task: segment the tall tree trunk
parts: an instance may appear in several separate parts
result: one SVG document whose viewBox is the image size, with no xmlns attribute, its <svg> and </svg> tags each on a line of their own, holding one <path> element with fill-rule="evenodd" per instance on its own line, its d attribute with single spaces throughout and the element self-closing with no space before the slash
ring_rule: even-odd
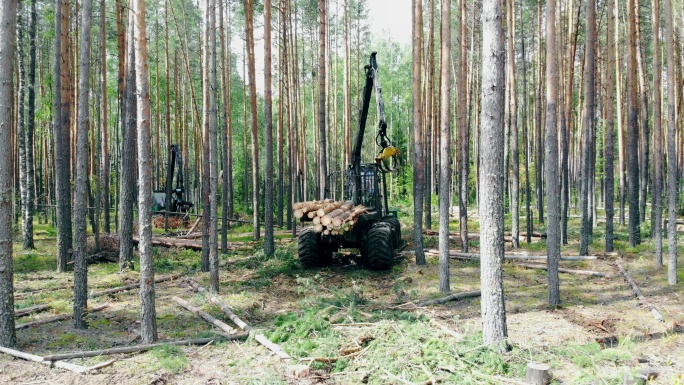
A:
<svg viewBox="0 0 684 385">
<path fill-rule="evenodd" d="M 30 15 L 28 32 L 29 36 L 29 51 L 28 84 L 27 126 L 25 135 L 26 145 L 26 193 L 25 212 L 23 220 L 23 249 L 35 249 L 34 242 L 33 217 L 35 198 L 34 143 L 35 124 L 36 74 L 36 31 L 37 21 L 36 0 L 31 0 L 30 7 Z"/>
<path fill-rule="evenodd" d="M 627 138 L 628 188 L 629 214 L 629 243 L 632 248 L 640 243 L 639 187 L 639 157 L 638 150 L 639 134 L 638 115 L 639 111 L 638 106 L 638 99 L 636 81 L 637 70 L 636 61 L 636 29 L 635 0 L 628 0 L 628 31 L 627 35 L 629 48 L 628 53 L 627 78 L 628 117 Z"/>
<path fill-rule="evenodd" d="M 413 107 L 413 130 L 414 138 L 413 161 L 413 175 L 414 179 L 413 183 L 414 205 L 414 239 L 416 262 L 419 265 L 425 265 L 426 263 L 423 247 L 423 236 L 422 231 L 423 223 L 423 209 L 425 177 L 424 168 L 423 142 L 422 133 L 422 99 L 421 95 L 422 65 L 421 55 L 422 49 L 422 32 L 423 26 L 422 17 L 422 2 L 419 0 L 412 0 L 413 10 L 413 49 L 412 58 L 413 64 L 412 77 L 413 89 L 412 93 Z"/>
<path fill-rule="evenodd" d="M 676 128 L 676 112 L 675 108 L 676 92 L 676 78 L 675 73 L 676 65 L 674 51 L 675 51 L 674 40 L 674 26 L 671 0 L 664 0 L 665 31 L 666 41 L 667 63 L 667 117 L 668 127 L 667 150 L 668 160 L 667 158 L 668 222 L 668 252 L 669 256 L 668 269 L 668 281 L 670 285 L 676 285 L 678 281 L 677 272 L 677 232 L 676 225 L 677 191 L 678 176 L 677 171 Z"/>
<path fill-rule="evenodd" d="M 640 111 L 639 119 L 640 121 L 639 154 L 640 169 L 639 174 L 640 178 L 639 195 L 639 205 L 640 223 L 644 223 L 646 216 L 646 207 L 647 193 L 649 182 L 649 166 L 650 146 L 648 93 L 647 76 L 647 72 L 645 68 L 645 58 L 643 53 L 642 44 L 640 16 L 640 6 L 638 1 L 635 5 L 635 18 L 636 24 L 635 28 L 636 38 L 636 51 L 637 67 L 639 83 L 639 99 Z"/>
<path fill-rule="evenodd" d="M 585 13 L 587 18 L 585 52 L 585 61 L 583 78 L 584 82 L 583 112 L 582 157 L 581 196 L 580 200 L 582 215 L 580 237 L 580 255 L 587 255 L 589 246 L 592 242 L 591 237 L 592 229 L 591 231 L 592 224 L 590 216 L 590 203 L 591 185 L 593 177 L 593 168 L 592 155 L 594 148 L 591 138 L 594 131 L 595 101 L 595 75 L 596 25 L 595 0 L 589 0 L 585 3 L 586 7 Z"/>
<path fill-rule="evenodd" d="M 615 64 L 616 82 L 617 115 L 618 147 L 619 176 L 620 192 L 620 211 L 619 224 L 624 226 L 625 222 L 626 180 L 626 161 L 624 132 L 623 107 L 624 96 L 622 91 L 623 87 L 622 82 L 622 66 L 620 62 L 620 52 L 619 15 L 619 2 L 616 2 L 615 9 L 616 18 L 615 19 L 615 36 L 614 36 L 616 60 Z"/>
<path fill-rule="evenodd" d="M 201 141 L 202 159 L 201 173 L 202 209 L 202 239 L 201 270 L 204 272 L 210 272 L 210 252 L 211 248 L 210 241 L 212 227 L 211 226 L 211 207 L 210 146 L 211 137 L 209 128 L 211 117 L 211 110 L 209 98 L 210 91 L 209 80 L 209 53 L 210 49 L 209 34 L 209 24 L 210 12 L 208 2 L 205 3 L 203 44 L 201 65 L 202 71 L 202 102 L 203 106 L 202 113 L 202 137 Z"/>
<path fill-rule="evenodd" d="M 327 184 L 327 159 L 328 153 L 327 148 L 326 125 L 326 110 L 325 106 L 326 94 L 326 59 L 325 55 L 326 47 L 326 26 L 327 22 L 326 9 L 327 0 L 318 0 L 319 21 L 319 51 L 318 74 L 319 96 L 318 100 L 319 104 L 318 108 L 319 150 L 319 156 L 318 173 L 320 194 L 318 199 L 324 199 L 326 194 Z"/>
<path fill-rule="evenodd" d="M 522 140 L 524 148 L 525 166 L 525 194 L 526 216 L 526 242 L 530 245 L 533 229 L 533 221 L 531 209 L 531 200 L 530 177 L 530 147 L 528 141 L 528 120 L 527 111 L 528 99 L 526 55 L 525 52 L 525 39 L 523 9 L 521 0 L 520 5 L 521 44 L 522 62 L 523 89 L 522 118 Z"/>
<path fill-rule="evenodd" d="M 424 222 L 427 229 L 432 229 L 432 181 L 433 177 L 432 158 L 432 138 L 433 134 L 434 94 L 434 38 L 435 0 L 427 0 L 427 4 L 429 8 L 428 25 L 428 39 L 425 56 L 426 80 L 423 97 L 425 102 L 424 106 L 425 110 L 425 118 L 423 122 L 425 130 L 424 133 L 424 157 L 423 164 L 425 177 L 423 190 L 424 198 Z"/>
<path fill-rule="evenodd" d="M 442 1 L 441 18 L 440 82 L 441 113 L 440 120 L 440 168 L 439 191 L 439 248 L 440 252 L 439 263 L 439 291 L 445 293 L 450 291 L 449 268 L 449 211 L 451 204 L 450 196 L 451 176 L 450 147 L 451 149 L 450 118 L 450 74 L 449 67 L 451 56 L 451 1 Z M 459 92 L 465 92 L 461 88 Z"/>
<path fill-rule="evenodd" d="M 468 204 L 469 190 L 468 181 L 470 165 L 469 154 L 469 141 L 470 111 L 467 107 L 466 110 L 458 113 L 461 115 L 459 130 L 460 154 L 460 182 L 459 205 L 459 225 L 461 237 L 462 251 L 468 252 Z M 461 106 L 468 106 L 471 104 L 469 96 L 470 89 L 467 85 L 468 64 L 467 55 L 467 21 L 468 17 L 467 12 L 466 1 L 461 1 L 460 28 L 460 45 L 461 49 L 460 62 L 461 74 L 456 78 Z"/>
<path fill-rule="evenodd" d="M 230 48 L 230 32 L 226 32 L 224 25 L 224 13 L 223 0 L 219 0 L 219 4 L 221 47 L 221 61 L 223 70 L 221 71 L 222 87 L 222 135 L 223 167 L 222 182 L 223 186 L 222 191 L 222 206 L 221 249 L 223 253 L 227 253 L 229 218 L 232 218 L 233 179 L 232 168 L 232 126 L 230 109 L 232 99 L 230 94 L 231 90 L 230 83 L 230 76 L 232 67 L 229 46 Z M 230 29 L 230 20 L 229 18 L 228 29 Z"/>
<path fill-rule="evenodd" d="M 481 282 L 482 294 L 481 307 L 484 343 L 498 345 L 499 350 L 507 350 L 507 330 L 504 297 L 503 276 L 504 242 L 504 162 L 502 149 L 504 142 L 504 118 L 505 66 L 504 30 L 501 22 L 504 17 L 501 0 L 483 1 L 482 18 L 482 87 L 481 138 L 487 138 L 480 143 L 480 161 L 481 165 L 480 182 L 480 201 L 479 210 L 481 225 Z"/>
<path fill-rule="evenodd" d="M 271 0 L 265 0 L 264 7 L 264 55 L 265 101 L 265 145 L 266 149 L 265 192 L 265 205 L 264 213 L 265 217 L 264 224 L 265 229 L 264 242 L 264 251 L 266 255 L 271 256 L 275 252 L 274 237 L 274 186 L 273 175 L 274 171 L 273 160 L 272 89 L 272 78 L 271 29 Z M 324 13 L 325 3 L 318 3 L 323 9 L 321 16 L 324 24 L 325 17 Z M 325 71 L 321 75 L 324 80 Z M 323 55 L 323 65 L 325 61 L 325 57 Z M 323 97 L 325 93 L 323 87 Z"/>
<path fill-rule="evenodd" d="M 249 91 L 251 118 L 252 156 L 252 198 L 254 239 L 259 241 L 260 235 L 259 210 L 259 161 L 258 138 L 258 120 L 256 93 L 256 85 L 254 42 L 253 20 L 254 16 L 253 5 L 253 0 L 247 0 L 244 2 L 245 14 L 245 25 L 247 41 L 247 58 L 249 82 Z"/>
<path fill-rule="evenodd" d="M 512 242 L 513 248 L 519 248 L 519 151 L 517 117 L 516 75 L 514 40 L 515 40 L 515 23 L 514 0 L 507 0 L 507 20 L 508 40 L 507 61 L 509 82 L 507 91 L 509 94 L 509 101 L 511 154 L 511 158 L 510 162 L 512 167 L 510 176 L 511 190 L 510 198 L 512 227 Z"/>
<path fill-rule="evenodd" d="M 541 24 L 542 20 L 541 13 L 542 15 L 541 0 L 537 4 L 537 47 L 538 51 L 537 60 L 537 82 L 535 108 L 535 128 L 536 156 L 535 160 L 536 176 L 535 180 L 536 188 L 538 214 L 540 223 L 544 224 L 544 196 L 542 174 L 543 168 L 545 167 L 542 143 L 542 79 L 542 47 L 541 40 L 542 28 Z"/>
<path fill-rule="evenodd" d="M 604 137 L 605 145 L 605 159 L 604 163 L 606 184 L 605 199 L 606 224 L 605 237 L 605 248 L 606 252 L 613 252 L 614 230 L 614 132 L 614 96 L 615 80 L 614 76 L 615 60 L 614 41 L 613 37 L 614 31 L 614 0 L 608 0 L 606 5 L 607 13 L 606 49 L 605 82 L 605 87 L 606 91 L 605 98 L 605 111 L 606 116 Z"/>
<path fill-rule="evenodd" d="M 285 120 L 284 116 L 285 112 L 285 93 L 286 71 L 284 70 L 285 62 L 285 42 L 284 40 L 278 44 L 280 35 L 276 34 L 276 44 L 278 47 L 278 63 L 279 73 L 277 74 L 278 84 L 278 112 L 277 135 L 277 162 L 278 166 L 277 175 L 277 199 L 276 216 L 275 221 L 278 226 L 282 227 L 284 224 L 285 196 L 285 158 L 284 154 L 285 148 L 284 128 Z M 283 34 L 285 30 L 285 10 L 280 7 L 278 15 L 278 26 Z M 288 219 L 291 211 L 288 206 L 287 210 L 288 214 Z"/>
<path fill-rule="evenodd" d="M 560 295 L 558 271 L 558 264 L 560 257 L 560 205 L 558 180 L 558 145 L 557 110 L 558 70 L 556 48 L 556 29 L 555 22 L 556 0 L 549 0 L 546 5 L 546 130 L 545 145 L 546 149 L 544 166 L 546 177 L 546 192 L 548 221 L 547 226 L 548 283 L 549 287 L 549 305 L 554 308 L 560 304 Z"/>
<path fill-rule="evenodd" d="M 128 269 L 133 270 L 133 213 L 135 185 L 135 160 L 136 116 L 136 92 L 137 68 L 136 63 L 134 33 L 134 15 L 130 6 L 129 8 L 128 39 L 127 43 L 128 57 L 124 87 L 125 100 L 123 109 L 125 122 L 122 127 L 120 195 L 120 240 L 119 271 L 123 272 Z M 132 6 L 134 0 L 130 0 Z"/>
<path fill-rule="evenodd" d="M 18 172 L 19 176 L 20 204 L 20 208 L 19 212 L 22 218 L 23 243 L 27 242 L 26 220 L 28 208 L 27 205 L 27 179 L 26 170 L 27 166 L 26 157 L 27 148 L 25 128 L 26 124 L 26 110 L 24 107 L 26 104 L 25 89 L 26 91 L 26 76 L 23 32 L 25 28 L 23 20 L 23 7 L 20 2 L 18 6 L 17 19 L 17 53 L 17 106 L 17 118 L 16 143 L 18 148 L 19 168 Z"/>
<path fill-rule="evenodd" d="M 138 180 L 139 192 L 138 196 L 139 216 L 140 280 L 141 320 L 141 337 L 142 343 L 151 343 L 157 340 L 157 332 L 155 302 L 154 269 L 151 242 L 152 233 L 151 218 L 152 182 L 151 171 L 152 173 L 150 126 L 150 106 L 149 76 L 147 51 L 145 0 L 135 0 L 133 11 L 135 15 L 135 51 L 137 110 Z"/>
<path fill-rule="evenodd" d="M 1 140 L 0 145 L 0 267 L 0 298 L 4 299 L 0 303 L 0 345 L 6 347 L 15 347 L 16 341 L 14 306 L 12 230 L 12 202 L 14 195 L 14 191 L 12 183 L 13 165 L 11 140 Z M 4 138 L 11 138 L 13 125 L 11 112 L 13 101 L 13 84 L 12 79 L 15 60 L 15 42 L 17 7 L 17 0 L 0 1 L 0 33 L 3 37 L 0 41 L 0 71 L 0 124 L 0 135 Z M 59 41 L 59 34 L 56 34 L 55 41 Z M 56 22 L 59 26 L 59 16 Z"/>
<path fill-rule="evenodd" d="M 69 0 L 56 0 L 55 39 L 54 88 L 55 92 L 54 105 L 55 172 L 55 186 L 57 211 L 58 233 L 57 241 L 58 247 L 57 266 L 58 272 L 65 272 L 72 248 L 72 241 L 71 197 L 70 184 L 71 175 L 70 166 L 70 132 L 69 85 L 66 81 L 69 70 Z"/>
<path fill-rule="evenodd" d="M 106 1 L 102 0 L 100 12 L 101 16 L 101 32 L 100 41 L 101 59 L 100 67 L 101 71 L 100 78 L 102 94 L 101 116 L 102 124 L 101 130 L 102 134 L 102 147 L 100 177 L 102 181 L 102 194 L 103 198 L 102 203 L 104 214 L 104 232 L 109 234 L 111 225 L 110 224 L 110 166 L 108 120 L 108 111 L 107 106 L 108 102 L 107 91 L 107 53 L 106 8 Z"/>
<path fill-rule="evenodd" d="M 216 0 L 209 0 L 206 5 L 208 13 L 208 34 L 207 38 L 208 42 L 208 61 L 207 65 L 208 71 L 209 115 L 209 143 L 210 182 L 209 186 L 210 202 L 209 241 L 210 288 L 213 293 L 219 293 L 218 239 L 218 162 L 217 158 L 218 154 L 217 138 L 218 114 L 218 101 L 217 57 L 216 20 Z"/>
<path fill-rule="evenodd" d="M 660 52 L 660 0 L 652 0 L 653 44 L 653 75 L 653 171 L 652 209 L 653 213 L 651 226 L 653 233 L 657 267 L 663 267 L 662 218 L 663 174 L 663 156 L 662 147 L 663 143 L 661 102 L 662 92 L 661 78 L 662 76 Z"/>
<path fill-rule="evenodd" d="M 85 317 L 87 306 L 87 224 L 86 219 L 88 208 L 88 157 L 89 105 L 90 54 L 91 42 L 92 0 L 85 0 L 82 3 L 81 18 L 80 64 L 79 73 L 78 123 L 76 161 L 76 181 L 74 199 L 74 299 L 73 307 L 74 317 L 74 328 L 79 329 L 87 329 Z"/>
</svg>

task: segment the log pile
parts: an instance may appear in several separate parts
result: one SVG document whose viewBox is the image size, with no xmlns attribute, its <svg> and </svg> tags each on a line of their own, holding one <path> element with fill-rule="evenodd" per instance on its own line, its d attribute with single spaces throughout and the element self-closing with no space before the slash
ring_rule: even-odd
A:
<svg viewBox="0 0 684 385">
<path fill-rule="evenodd" d="M 312 221 L 315 232 L 325 235 L 340 235 L 350 230 L 356 223 L 361 214 L 368 212 L 368 209 L 362 205 L 354 205 L 352 201 L 334 201 L 327 199 L 320 201 L 311 201 L 295 203 L 293 206 L 294 216 L 304 222 Z"/>
</svg>

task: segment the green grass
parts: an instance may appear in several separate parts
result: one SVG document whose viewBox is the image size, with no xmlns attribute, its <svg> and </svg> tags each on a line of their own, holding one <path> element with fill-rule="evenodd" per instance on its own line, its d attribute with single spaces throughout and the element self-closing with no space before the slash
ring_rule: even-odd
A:
<svg viewBox="0 0 684 385">
<path fill-rule="evenodd" d="M 164 345 L 150 351 L 151 356 L 157 360 L 152 365 L 171 373 L 176 374 L 186 369 L 189 364 L 189 362 L 185 354 L 179 347 L 171 345 Z"/>
</svg>

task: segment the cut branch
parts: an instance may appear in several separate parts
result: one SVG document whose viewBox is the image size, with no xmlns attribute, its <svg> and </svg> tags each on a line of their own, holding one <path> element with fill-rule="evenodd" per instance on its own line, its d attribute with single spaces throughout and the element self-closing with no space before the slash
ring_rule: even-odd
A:
<svg viewBox="0 0 684 385">
<path fill-rule="evenodd" d="M 140 284 L 138 283 L 113 288 L 91 293 L 90 298 L 93 298 L 106 295 L 113 294 L 120 292 L 139 288 Z M 169 276 L 156 278 L 154 283 L 159 283 L 167 281 L 176 279 L 184 275 L 180 273 Z"/>
<path fill-rule="evenodd" d="M 0 352 L 19 358 L 30 361 L 36 362 L 55 367 L 72 371 L 78 373 L 82 374 L 92 370 L 98 369 L 102 367 L 111 365 L 115 361 L 112 361 L 106 365 L 101 364 L 89 367 L 86 367 L 66 362 L 57 361 L 57 362 L 45 361 L 44 357 L 39 356 L 4 347 L 0 347 Z"/>
<path fill-rule="evenodd" d="M 617 260 L 616 263 L 619 269 L 631 287 L 634 293 L 642 304 L 647 307 L 650 311 L 654 318 L 660 322 L 664 322 L 663 318 L 656 308 L 648 301 L 646 299 L 643 295 L 636 283 L 632 278 L 626 271 L 619 260 Z"/>
<path fill-rule="evenodd" d="M 214 304 L 220 308 L 228 317 L 232 321 L 239 327 L 243 330 L 249 330 L 252 328 L 243 321 L 231 311 L 230 307 L 221 302 L 217 297 L 214 296 L 210 298 L 210 302 Z"/>
<path fill-rule="evenodd" d="M 30 322 L 24 324 L 16 325 L 15 328 L 17 330 L 26 328 L 45 324 L 73 318 L 73 314 L 64 314 L 60 315 Z M 94 308 L 87 310 L 87 313 L 98 312 L 110 306 L 106 304 L 104 305 L 98 306 Z"/>
<path fill-rule="evenodd" d="M 21 317 L 29 315 L 33 313 L 38 312 L 49 309 L 52 306 L 45 304 L 43 305 L 38 305 L 22 309 L 15 311 L 15 317 Z"/>
<path fill-rule="evenodd" d="M 424 301 L 417 304 L 419 306 L 425 306 L 439 304 L 462 299 L 466 298 L 477 297 L 481 296 L 481 291 L 477 290 L 478 291 L 472 291 L 454 294 L 450 295 L 440 298 L 432 300 Z"/>
<path fill-rule="evenodd" d="M 287 362 L 293 358 L 287 353 L 278 345 L 270 341 L 267 337 L 262 334 L 255 334 L 255 340 L 270 350 L 274 353 L 281 359 Z"/>
<path fill-rule="evenodd" d="M 221 330 L 231 335 L 236 334 L 236 330 L 231 327 L 225 323 L 217 319 L 209 314 L 198 308 L 192 305 L 186 301 L 178 297 L 172 297 L 172 301 L 189 311 L 195 314 L 209 323 L 215 326 Z"/>
<path fill-rule="evenodd" d="M 585 275 L 601 277 L 609 277 L 606 274 L 594 271 L 586 270 L 579 270 L 563 268 L 558 268 L 559 272 L 572 274 L 579 275 Z M 524 268 L 533 269 L 548 270 L 548 267 L 544 265 L 519 263 L 514 264 Z"/>
</svg>

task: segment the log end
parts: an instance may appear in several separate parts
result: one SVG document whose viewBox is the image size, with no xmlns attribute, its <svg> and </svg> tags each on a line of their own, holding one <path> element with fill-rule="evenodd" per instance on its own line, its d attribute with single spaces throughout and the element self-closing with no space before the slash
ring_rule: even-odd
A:
<svg viewBox="0 0 684 385">
<path fill-rule="evenodd" d="M 550 376 L 549 372 L 550 368 L 547 364 L 533 362 L 527 363 L 526 382 L 535 385 L 545 385 L 549 384 L 550 380 Z"/>
</svg>

